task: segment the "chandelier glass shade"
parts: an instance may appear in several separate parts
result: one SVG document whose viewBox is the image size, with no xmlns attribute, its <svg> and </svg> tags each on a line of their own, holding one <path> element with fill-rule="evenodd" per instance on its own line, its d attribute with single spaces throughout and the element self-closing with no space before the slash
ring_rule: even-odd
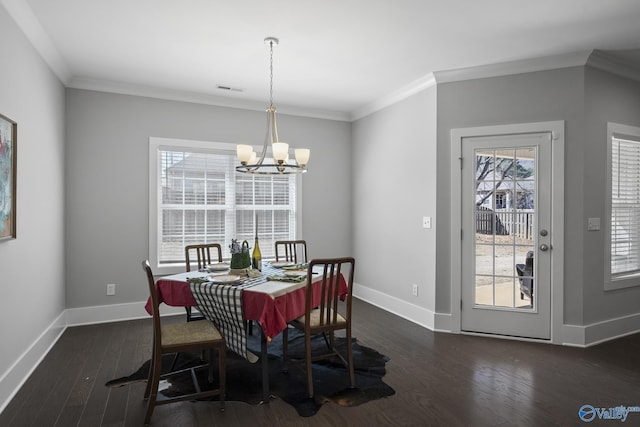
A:
<svg viewBox="0 0 640 427">
<path fill-rule="evenodd" d="M 258 174 L 287 174 L 306 173 L 311 150 L 303 148 L 294 150 L 295 162 L 291 162 L 289 158 L 289 144 L 279 141 L 276 118 L 276 109 L 273 103 L 273 47 L 279 43 L 278 38 L 268 37 L 263 40 L 270 46 L 270 104 L 266 111 L 267 113 L 267 131 L 260 156 L 256 153 L 251 145 L 241 144 L 237 146 L 237 157 L 241 164 L 236 167 L 236 171 L 245 173 Z M 269 147 L 270 143 L 273 163 L 268 163 L 264 161 Z"/>
</svg>

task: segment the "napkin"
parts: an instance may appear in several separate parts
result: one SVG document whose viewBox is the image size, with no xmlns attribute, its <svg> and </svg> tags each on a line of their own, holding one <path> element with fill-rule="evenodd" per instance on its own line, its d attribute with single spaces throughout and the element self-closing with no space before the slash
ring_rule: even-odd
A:
<svg viewBox="0 0 640 427">
<path fill-rule="evenodd" d="M 196 283 L 196 284 L 209 282 L 210 280 L 206 277 L 194 277 L 192 278 L 188 278 L 185 280 L 189 283 Z"/>
<path fill-rule="evenodd" d="M 284 270 L 306 270 L 308 266 L 308 263 L 302 263 L 298 264 L 288 265 L 281 268 Z"/>
<path fill-rule="evenodd" d="M 306 275 L 307 274 L 294 276 L 290 275 L 281 275 L 275 274 L 277 275 L 271 275 L 267 277 L 268 282 L 269 281 L 279 281 L 284 282 L 297 283 L 302 281 L 306 279 Z"/>
</svg>

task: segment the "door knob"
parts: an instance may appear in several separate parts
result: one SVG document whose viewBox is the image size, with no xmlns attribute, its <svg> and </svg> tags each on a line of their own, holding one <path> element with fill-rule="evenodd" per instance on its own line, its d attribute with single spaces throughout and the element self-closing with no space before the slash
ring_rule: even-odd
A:
<svg viewBox="0 0 640 427">
<path fill-rule="evenodd" d="M 539 248 L 541 251 L 545 251 L 549 250 L 549 246 L 546 244 L 541 244 Z"/>
</svg>

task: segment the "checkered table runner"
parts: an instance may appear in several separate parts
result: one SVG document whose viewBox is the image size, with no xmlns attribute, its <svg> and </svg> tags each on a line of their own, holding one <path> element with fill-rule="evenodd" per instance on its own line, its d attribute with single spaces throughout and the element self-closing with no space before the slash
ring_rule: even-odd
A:
<svg viewBox="0 0 640 427">
<path fill-rule="evenodd" d="M 199 283 L 189 282 L 191 292 L 198 305 L 198 308 L 206 318 L 213 321 L 223 334 L 228 348 L 232 350 L 252 363 L 258 362 L 259 357 L 248 350 L 244 316 L 243 311 L 243 290 L 266 282 L 268 276 L 276 274 L 277 270 L 270 267 L 264 267 L 261 276 L 253 278 L 249 277 L 243 280 L 240 285 L 216 284 L 209 282 Z"/>
</svg>

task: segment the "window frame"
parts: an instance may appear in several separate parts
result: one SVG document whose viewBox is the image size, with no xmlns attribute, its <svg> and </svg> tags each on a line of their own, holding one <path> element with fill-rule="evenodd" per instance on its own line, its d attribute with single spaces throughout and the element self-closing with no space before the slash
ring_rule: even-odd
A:
<svg viewBox="0 0 640 427">
<path fill-rule="evenodd" d="M 223 153 L 236 157 L 236 144 L 231 143 L 156 137 L 149 137 L 149 184 L 148 188 L 149 208 L 148 214 L 149 220 L 149 251 L 148 258 L 155 274 L 162 275 L 179 273 L 185 270 L 184 262 L 167 264 L 159 262 L 159 252 L 158 237 L 161 231 L 162 224 L 159 220 L 159 204 L 160 166 L 157 152 L 162 149 L 173 149 L 209 153 Z M 302 179 L 301 175 L 295 175 L 296 184 L 295 193 L 295 207 L 296 211 L 295 220 L 295 236 L 301 236 L 302 224 Z M 225 245 L 232 242 L 220 242 Z M 253 147 L 258 149 L 262 147 Z"/>
<path fill-rule="evenodd" d="M 640 286 L 640 271 L 636 271 L 628 273 L 612 273 L 612 243 L 613 227 L 612 223 L 613 201 L 613 142 L 614 138 L 636 141 L 640 144 L 640 128 L 616 123 L 609 122 L 607 125 L 607 172 L 606 195 L 606 218 L 605 222 L 606 226 L 605 245 L 605 271 L 604 290 L 612 290 Z"/>
</svg>

